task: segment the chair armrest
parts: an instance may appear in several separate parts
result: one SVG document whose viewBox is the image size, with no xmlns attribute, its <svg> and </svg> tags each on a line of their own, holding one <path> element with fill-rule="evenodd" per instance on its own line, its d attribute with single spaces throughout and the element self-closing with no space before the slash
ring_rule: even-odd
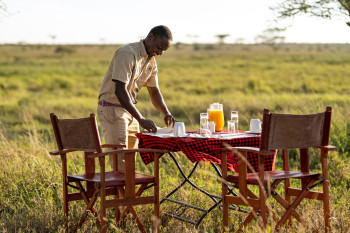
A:
<svg viewBox="0 0 350 233">
<path fill-rule="evenodd" d="M 139 149 L 128 149 L 120 150 L 126 153 L 137 152 L 153 153 L 167 153 L 170 151 L 161 149 L 142 148 L 137 148 Z"/>
<path fill-rule="evenodd" d="M 129 153 L 143 152 L 150 153 L 167 153 L 170 151 L 158 149 L 149 149 L 143 148 L 141 149 L 128 149 L 116 150 L 106 151 L 101 153 L 97 153 L 89 155 L 87 156 L 90 158 L 103 157 L 107 155 L 120 154 L 122 154 L 121 153 L 126 155 Z"/>
<path fill-rule="evenodd" d="M 127 146 L 123 145 L 109 144 L 102 144 L 102 148 L 124 148 Z"/>
<path fill-rule="evenodd" d="M 62 150 L 58 150 L 49 152 L 50 155 L 62 155 L 67 153 L 77 151 L 75 150 L 64 149 Z"/>
<path fill-rule="evenodd" d="M 229 151 L 250 152 L 260 154 L 267 156 L 269 155 L 273 155 L 275 154 L 275 150 L 272 150 L 262 151 L 258 148 L 252 147 L 227 147 L 223 148 L 220 148 L 215 150 L 220 152 Z"/>
</svg>

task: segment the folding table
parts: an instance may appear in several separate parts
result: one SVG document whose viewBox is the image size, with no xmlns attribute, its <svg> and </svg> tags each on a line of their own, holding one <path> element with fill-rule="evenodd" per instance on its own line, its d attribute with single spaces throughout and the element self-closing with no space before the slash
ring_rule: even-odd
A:
<svg viewBox="0 0 350 233">
<path fill-rule="evenodd" d="M 167 215 L 192 224 L 198 227 L 207 214 L 220 204 L 222 200 L 221 196 L 214 195 L 199 187 L 191 179 L 198 166 L 199 162 L 210 162 L 217 175 L 221 177 L 221 172 L 217 165 L 221 165 L 221 157 L 220 152 L 216 152 L 216 149 L 224 147 L 226 144 L 230 146 L 236 147 L 240 146 L 259 147 L 260 138 L 260 134 L 249 134 L 242 131 L 235 134 L 230 134 L 226 131 L 219 132 L 207 137 L 198 134 L 198 131 L 187 131 L 186 137 L 175 137 L 171 134 L 164 134 L 140 133 L 136 134 L 139 140 L 139 148 L 147 148 L 162 149 L 170 151 L 168 154 L 172 159 L 181 173 L 183 180 L 179 185 L 162 199 L 160 204 L 163 204 L 166 200 L 180 205 L 179 209 L 181 208 L 185 209 L 180 213 L 165 213 Z M 187 183 L 207 196 L 215 203 L 207 209 L 206 209 L 186 203 L 182 201 L 170 198 L 175 193 Z M 195 164 L 187 176 L 181 167 L 180 163 L 176 158 L 172 152 L 178 152 L 182 151 L 189 160 Z M 186 208 L 191 208 L 202 212 L 202 214 L 198 220 L 194 221 L 181 216 L 185 212 Z M 237 155 L 229 151 L 227 161 L 229 170 L 238 172 Z M 265 157 L 265 170 L 273 170 L 276 156 L 276 155 Z M 256 155 L 252 153 L 248 153 L 248 159 L 254 169 L 257 170 L 258 161 Z M 153 155 L 149 153 L 140 153 L 142 159 L 145 164 L 148 164 L 153 161 Z M 233 190 L 231 188 L 230 192 L 235 195 Z M 247 172 L 251 172 L 249 168 Z M 220 189 L 219 185 L 218 181 L 218 189 Z"/>
</svg>

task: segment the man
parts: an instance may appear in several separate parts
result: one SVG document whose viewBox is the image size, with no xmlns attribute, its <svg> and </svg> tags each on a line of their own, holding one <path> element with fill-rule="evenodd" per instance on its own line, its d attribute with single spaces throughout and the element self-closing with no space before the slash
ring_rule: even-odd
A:
<svg viewBox="0 0 350 233">
<path fill-rule="evenodd" d="M 164 120 L 167 126 L 171 125 L 175 120 L 166 105 L 159 89 L 157 72 L 158 72 L 155 56 L 161 55 L 171 46 L 172 38 L 172 32 L 165 26 L 157 26 L 152 29 L 144 40 L 126 45 L 120 48 L 116 51 L 99 90 L 99 99 L 97 111 L 103 134 L 107 144 L 111 144 L 124 145 L 128 148 L 137 148 L 138 141 L 135 135 L 139 130 L 140 125 L 149 132 L 156 132 L 157 128 L 153 121 L 142 116 L 136 107 L 136 96 L 138 92 L 143 86 L 147 87 L 152 103 L 157 110 L 164 115 Z M 124 158 L 118 155 L 118 168 L 124 170 Z M 109 160 L 112 167 L 113 161 L 111 156 Z"/>
</svg>

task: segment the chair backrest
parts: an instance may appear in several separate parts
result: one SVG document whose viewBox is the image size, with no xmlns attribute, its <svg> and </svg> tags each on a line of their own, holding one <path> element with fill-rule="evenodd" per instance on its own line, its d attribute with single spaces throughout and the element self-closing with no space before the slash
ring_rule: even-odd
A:
<svg viewBox="0 0 350 233">
<path fill-rule="evenodd" d="M 55 114 L 51 113 L 50 116 L 56 139 L 57 145 L 60 150 L 67 149 L 72 150 L 76 150 L 88 152 L 102 152 L 101 144 L 95 116 L 94 114 L 90 114 L 90 117 L 85 118 L 73 119 L 59 119 Z"/>
<path fill-rule="evenodd" d="M 314 114 L 303 115 L 283 114 L 270 113 L 268 109 L 264 109 L 263 124 L 263 128 L 261 137 L 260 148 L 262 150 L 283 149 L 304 148 L 324 146 L 329 144 L 329 140 L 331 120 L 331 113 L 332 109 L 328 106 L 325 112 Z"/>
</svg>

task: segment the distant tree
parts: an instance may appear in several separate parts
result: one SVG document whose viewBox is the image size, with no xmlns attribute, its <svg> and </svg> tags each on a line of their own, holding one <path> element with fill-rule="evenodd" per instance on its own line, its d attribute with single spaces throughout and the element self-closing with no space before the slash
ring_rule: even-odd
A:
<svg viewBox="0 0 350 233">
<path fill-rule="evenodd" d="M 0 1 L 0 14 L 3 15 L 7 15 L 8 13 L 6 4 L 1 0 Z"/>
<path fill-rule="evenodd" d="M 176 50 L 179 50 L 181 48 L 182 44 L 181 42 L 177 42 L 177 44 L 176 42 L 174 46 Z"/>
<path fill-rule="evenodd" d="M 0 20 L 4 17 L 8 17 L 17 13 L 18 12 L 13 13 L 15 12 L 9 12 L 9 11 L 6 4 L 5 4 L 4 0 L 0 0 Z"/>
<path fill-rule="evenodd" d="M 54 52 L 57 54 L 65 55 L 66 54 L 71 54 L 75 52 L 75 51 L 72 47 L 60 45 L 58 45 L 55 50 Z"/>
<path fill-rule="evenodd" d="M 350 0 L 283 0 L 283 2 L 279 3 L 275 6 L 270 8 L 277 14 L 277 19 L 284 19 L 296 16 L 302 14 L 328 19 L 338 18 L 345 22 L 350 27 Z"/>
<path fill-rule="evenodd" d="M 280 34 L 285 31 L 285 29 L 275 28 L 269 28 L 263 31 L 263 32 L 255 37 L 255 42 L 258 43 L 265 44 L 272 47 L 275 50 L 277 50 L 281 44 L 283 44 L 285 40 L 285 37 Z"/>
<path fill-rule="evenodd" d="M 193 38 L 194 40 L 192 44 L 193 45 L 193 49 L 195 50 L 199 50 L 200 48 L 199 44 L 198 44 L 196 39 L 200 36 L 199 35 L 189 34 L 185 35 L 190 38 Z"/>
<path fill-rule="evenodd" d="M 245 43 L 246 39 L 244 38 L 238 38 L 233 42 L 236 44 L 241 44 Z"/>
<path fill-rule="evenodd" d="M 229 34 L 220 34 L 215 36 L 218 38 L 218 43 L 220 44 L 224 44 L 224 42 L 225 38 L 229 36 Z"/>
</svg>

